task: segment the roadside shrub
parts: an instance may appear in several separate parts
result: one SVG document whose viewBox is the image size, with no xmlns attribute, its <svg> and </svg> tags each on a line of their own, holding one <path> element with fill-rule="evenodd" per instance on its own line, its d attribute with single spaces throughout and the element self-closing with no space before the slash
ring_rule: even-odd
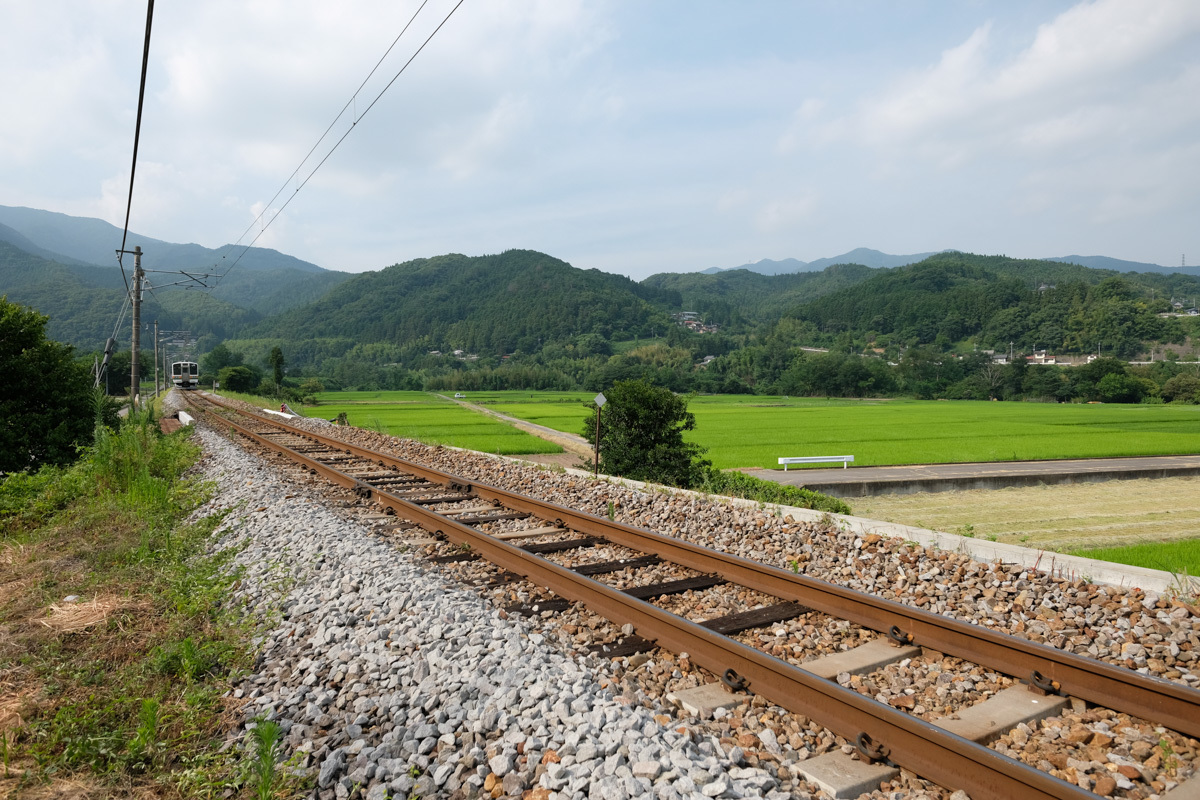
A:
<svg viewBox="0 0 1200 800">
<path fill-rule="evenodd" d="M 785 485 L 757 478 L 738 471 L 724 471 L 709 469 L 701 488 L 708 493 L 717 494 L 769 503 L 805 508 L 832 513 L 850 514 L 851 507 L 841 499 L 800 487 Z"/>
</svg>

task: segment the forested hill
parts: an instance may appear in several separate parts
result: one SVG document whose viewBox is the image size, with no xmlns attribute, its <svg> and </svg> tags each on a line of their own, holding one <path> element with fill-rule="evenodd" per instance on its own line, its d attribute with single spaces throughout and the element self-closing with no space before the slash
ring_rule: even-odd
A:
<svg viewBox="0 0 1200 800">
<path fill-rule="evenodd" d="M 551 341 L 564 341 L 582 334 L 598 334 L 606 339 L 626 339 L 661 334 L 671 322 L 665 306 L 678 306 L 679 295 L 596 270 L 581 270 L 548 255 L 529 250 L 511 250 L 500 254 L 476 257 L 454 254 L 412 261 L 352 277 L 315 302 L 264 321 L 243 335 L 249 338 L 278 339 L 352 338 L 360 344 L 383 343 L 402 345 L 425 341 L 432 348 L 454 348 L 481 355 L 496 356 L 514 352 L 533 353 Z"/>
<path fill-rule="evenodd" d="M 705 321 L 736 329 L 746 324 L 754 325 L 775 320 L 788 310 L 801 303 L 859 283 L 876 274 L 877 270 L 858 264 L 840 264 L 827 267 L 823 271 L 767 275 L 743 269 L 727 270 L 716 273 L 662 273 L 653 275 L 643 281 L 643 286 L 678 296 L 679 310 L 696 311 L 703 315 Z"/>
<path fill-rule="evenodd" d="M 114 258 L 114 249 L 121 243 L 121 230 L 101 220 L 76 217 L 35 209 L 0 206 L 0 294 L 49 316 L 48 335 L 86 350 L 101 348 L 114 329 L 125 298 L 132 262 L 127 259 L 125 279 Z M 131 233 L 128 246 L 141 245 L 147 252 L 144 267 L 166 271 L 150 273 L 143 312 L 147 320 L 157 319 L 163 329 L 190 331 L 206 348 L 239 333 L 242 327 L 265 316 L 315 300 L 349 276 L 267 249 L 252 247 L 235 267 L 230 264 L 243 249 L 230 246 L 212 250 L 192 244 L 173 244 Z M 206 278 L 207 290 L 173 270 L 187 268 L 192 274 L 206 272 L 216 264 L 229 271 L 219 282 Z M 118 338 L 123 345 L 129 339 L 117 328 Z"/>
<path fill-rule="evenodd" d="M 105 340 L 111 335 L 125 301 L 126 291 L 119 270 L 82 265 L 66 265 L 32 255 L 0 240 L 0 295 L 7 295 L 9 300 L 28 306 L 49 317 L 46 334 L 55 340 L 73 344 L 82 350 L 102 349 Z M 210 336 L 215 341 L 234 335 L 241 327 L 257 318 L 255 314 L 200 292 L 177 291 L 145 292 L 143 304 L 143 320 L 158 321 L 162 329 L 189 329 L 196 336 Z M 117 332 L 123 343 L 128 340 L 127 324 Z"/>
<path fill-rule="evenodd" d="M 1145 343 L 1183 341 L 1183 331 L 1177 320 L 1158 316 L 1171 310 L 1170 299 L 1200 293 L 1200 281 L 1188 275 L 1122 273 L 1048 261 L 949 253 L 936 255 L 914 266 L 878 271 L 865 281 L 793 307 L 783 315 L 811 324 L 827 342 L 838 336 L 856 343 L 935 344 L 948 348 L 969 339 L 984 348 L 1030 350 L 1044 347 L 1056 352 L 1087 353 L 1098 347 L 1130 358 L 1143 350 Z"/>
</svg>

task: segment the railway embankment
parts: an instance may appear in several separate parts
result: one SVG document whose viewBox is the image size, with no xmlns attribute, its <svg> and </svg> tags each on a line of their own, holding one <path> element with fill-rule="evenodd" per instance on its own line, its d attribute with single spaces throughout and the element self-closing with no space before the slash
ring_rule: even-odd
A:
<svg viewBox="0 0 1200 800">
<path fill-rule="evenodd" d="M 536 587 L 459 588 L 482 577 L 467 564 L 436 570 L 371 527 L 370 514 L 347 492 L 342 504 L 366 525 L 329 508 L 313 492 L 214 439 L 222 500 L 243 509 L 229 519 L 225 544 L 242 546 L 247 575 L 240 599 L 253 614 L 272 620 L 258 668 L 237 687 L 251 717 L 266 715 L 284 723 L 296 767 L 313 773 L 320 797 L 383 796 L 401 791 L 492 796 L 814 796 L 819 788 L 804 776 L 804 762 L 851 745 L 806 720 L 758 700 L 702 719 L 669 704 L 668 696 L 713 680 L 681 654 L 651 653 L 610 660 L 584 655 L 594 643 L 622 633 L 580 609 L 515 621 L 497 609 L 509 602 L 536 599 Z M 1107 586 L 1008 564 L 973 560 L 964 553 L 747 504 L 626 486 L 343 428 L 338 435 L 433 466 L 773 564 L 1194 687 L 1200 684 L 1200 625 L 1192 605 L 1165 592 Z M 1161 795 L 1195 773 L 1199 743 L 1135 718 L 1078 703 L 1051 721 L 1017 728 L 995 747 L 1088 789 L 1133 799 Z M 837 682 L 929 720 L 953 714 L 1015 685 L 1010 676 L 927 652 L 867 676 L 837 675 Z M 867 635 L 841 621 L 800 618 L 745 637 L 783 659 L 846 651 Z M 732 591 L 677 600 L 676 614 L 715 615 L 763 601 Z M 871 796 L 952 796 L 903 772 Z"/>
<path fill-rule="evenodd" d="M 635 797 L 668 787 L 660 796 L 688 796 L 691 787 L 705 795 L 791 797 L 792 784 L 766 769 L 747 767 L 742 748 L 726 748 L 617 688 L 598 658 L 566 655 L 540 634 L 474 595 L 460 590 L 353 521 L 345 519 L 215 434 L 201 433 L 210 456 L 206 468 L 220 492 L 207 511 L 235 507 L 243 509 L 228 518 L 217 547 L 238 549 L 244 580 L 233 599 L 253 618 L 268 621 L 256 670 L 233 689 L 233 698 L 246 700 L 247 726 L 269 719 L 281 724 L 295 769 L 314 773 L 320 797 L 349 797 L 352 791 L 370 798 L 464 794 L 562 796 Z"/>
</svg>

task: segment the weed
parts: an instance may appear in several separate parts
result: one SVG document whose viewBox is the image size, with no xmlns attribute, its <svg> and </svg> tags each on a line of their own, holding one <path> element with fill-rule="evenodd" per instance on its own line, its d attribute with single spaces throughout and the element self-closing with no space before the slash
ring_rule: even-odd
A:
<svg viewBox="0 0 1200 800">
<path fill-rule="evenodd" d="M 158 737 L 160 707 L 158 701 L 153 699 L 143 699 L 139 715 L 139 722 L 134 737 L 128 746 L 129 762 L 131 767 L 139 771 L 144 770 L 152 763 L 157 752 L 161 747 Z"/>
<path fill-rule="evenodd" d="M 994 542 L 998 541 L 998 535 L 996 534 L 990 534 L 986 537 L 988 541 Z"/>
<path fill-rule="evenodd" d="M 414 764 L 410 766 L 408 771 L 410 776 L 415 779 L 419 777 L 422 773 L 421 769 L 418 765 Z"/>
<path fill-rule="evenodd" d="M 121 599 L 112 606 L 107 624 L 102 621 L 68 647 L 51 628 L 22 634 L 23 669 L 16 674 L 18 692 L 37 688 L 43 699 L 24 722 L 18 736 L 0 736 L 0 761 L 19 765 L 34 783 L 56 773 L 84 770 L 109 787 L 100 792 L 108 797 L 116 785 L 128 786 L 131 780 L 199 789 L 192 796 L 216 796 L 229 759 L 216 753 L 224 710 L 221 696 L 228 671 L 246 660 L 245 632 L 233 625 L 222 609 L 237 574 L 226 568 L 234 553 L 206 558 L 204 548 L 220 518 L 187 524 L 182 521 L 211 491 L 211 486 L 183 478 L 200 453 L 188 431 L 163 437 L 149 414 L 135 413 L 115 431 L 104 428 L 74 466 L 0 482 L 0 535 L 26 552 L 20 564 L 0 562 L 0 583 L 17 568 L 31 579 L 31 597 L 4 599 L 0 615 L 19 615 L 40 607 L 62 591 Z"/>
<path fill-rule="evenodd" d="M 1167 772 L 1174 773 L 1178 765 L 1178 760 L 1175 756 L 1175 752 L 1170 741 L 1164 737 L 1159 739 L 1158 746 L 1161 757 L 1161 762 L 1163 767 Z"/>
<path fill-rule="evenodd" d="M 973 525 L 968 523 L 961 526 L 955 532 L 960 536 L 968 538 L 975 538 L 975 530 Z"/>
<path fill-rule="evenodd" d="M 610 499 L 607 503 L 607 516 L 610 521 L 615 521 L 615 503 Z"/>
<path fill-rule="evenodd" d="M 254 756 L 251 766 L 251 780 L 256 800 L 269 800 L 274 795 L 277 781 L 277 771 L 276 767 L 279 756 L 281 735 L 281 729 L 277 722 L 260 720 L 252 731 L 254 747 Z"/>
<path fill-rule="evenodd" d="M 459 544 L 459 550 L 464 553 L 470 551 L 471 547 L 470 542 L 465 541 Z"/>
<path fill-rule="evenodd" d="M 221 660 L 212 646 L 207 644 L 199 644 L 190 636 L 177 643 L 168 643 L 157 647 L 151 655 L 152 664 L 160 674 L 182 678 L 189 684 L 215 672 Z"/>
<path fill-rule="evenodd" d="M 1172 573 L 1172 580 L 1168 588 L 1168 593 L 1177 599 L 1190 603 L 1200 599 L 1200 579 L 1190 576 L 1187 567 Z"/>
<path fill-rule="evenodd" d="M 800 568 L 800 563 L 798 559 L 789 559 L 788 564 L 789 568 L 793 571 L 793 573 L 799 574 Z"/>
</svg>

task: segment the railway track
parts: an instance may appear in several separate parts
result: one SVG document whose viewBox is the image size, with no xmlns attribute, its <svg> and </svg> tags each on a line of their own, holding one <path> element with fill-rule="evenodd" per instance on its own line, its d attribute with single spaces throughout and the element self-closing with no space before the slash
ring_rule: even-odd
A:
<svg viewBox="0 0 1200 800">
<path fill-rule="evenodd" d="M 555 594 L 512 610 L 545 614 L 575 602 L 636 634 L 604 646 L 608 656 L 626 655 L 657 646 L 681 654 L 723 679 L 729 691 L 756 694 L 793 713 L 809 717 L 855 745 L 860 763 L 876 765 L 880 776 L 896 765 L 943 786 L 966 791 L 972 798 L 1087 797 L 1093 794 L 985 746 L 1018 722 L 1040 719 L 1073 699 L 1144 719 L 1189 737 L 1200 737 L 1200 693 L 1181 685 L 745 559 L 446 473 L 224 405 L 220 423 L 320 476 L 447 542 L 447 552 L 434 560 L 449 563 L 486 559 L 502 571 L 490 579 L 493 585 L 521 579 Z M 928 721 L 842 685 L 846 673 L 861 674 L 919 654 L 922 648 L 968 661 L 1025 682 L 949 719 Z M 864 646 L 838 656 L 796 665 L 738 641 L 736 634 L 814 613 L 838 618 L 883 634 Z M 659 607 L 663 598 L 734 584 L 772 599 L 751 611 L 695 622 Z M 565 553 L 620 548 L 625 556 L 613 559 L 562 558 Z M 679 578 L 637 583 L 637 570 L 662 571 L 666 564 Z M 1170 799 L 1200 796 L 1200 787 L 1193 780 L 1169 792 Z M 188 396 L 198 406 L 216 401 Z"/>
</svg>

